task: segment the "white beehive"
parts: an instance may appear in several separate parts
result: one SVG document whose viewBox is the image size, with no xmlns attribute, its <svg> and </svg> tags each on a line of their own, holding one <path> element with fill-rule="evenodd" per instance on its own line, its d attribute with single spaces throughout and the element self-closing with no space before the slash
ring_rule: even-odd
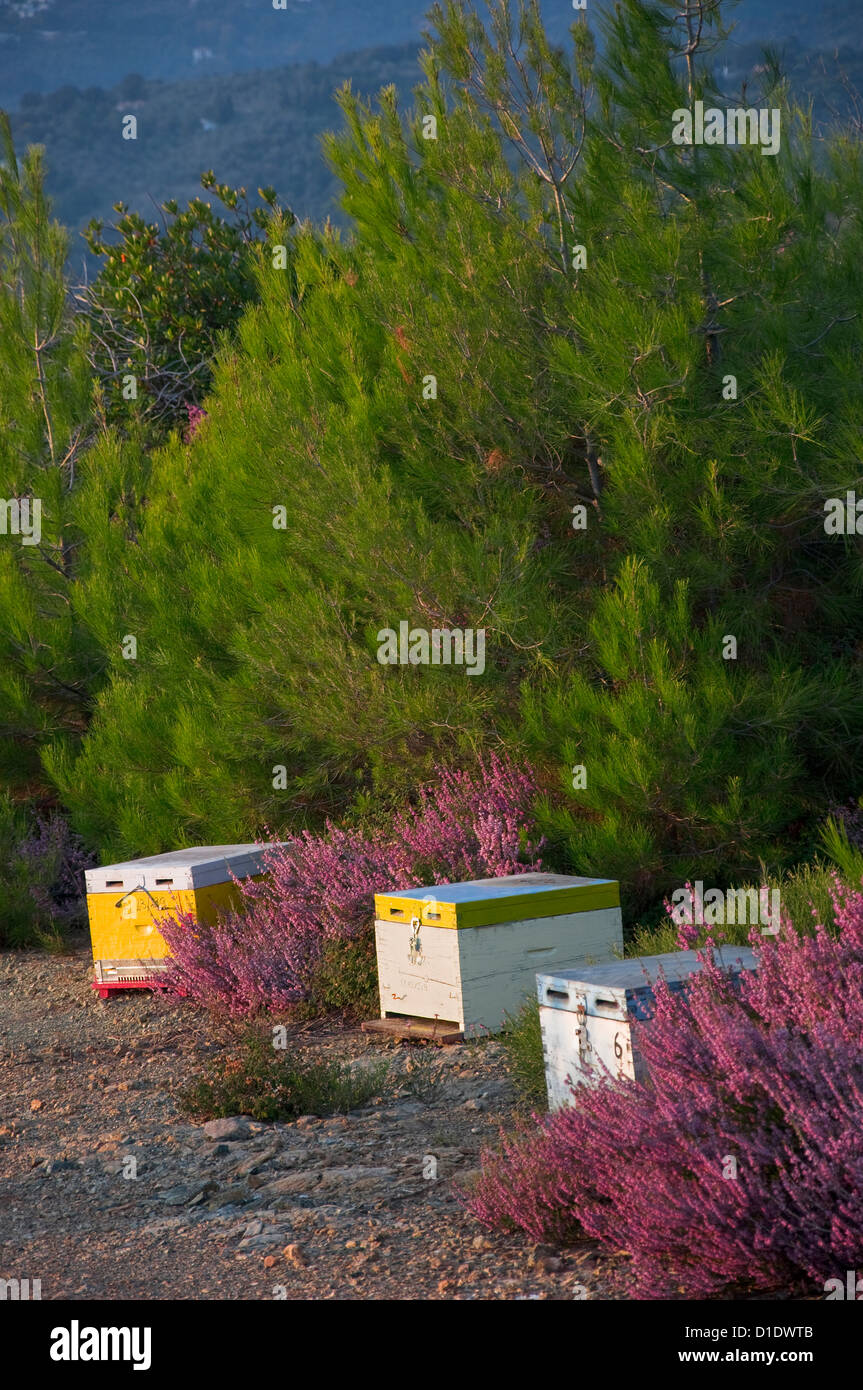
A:
<svg viewBox="0 0 863 1390">
<path fill-rule="evenodd" d="M 623 947 L 618 882 L 536 872 L 375 895 L 376 941 L 382 1018 L 400 1016 L 454 1023 L 467 1037 L 496 1032 L 534 990 L 536 971 L 542 967 L 562 969 L 612 958 L 615 950 Z"/>
<path fill-rule="evenodd" d="M 703 967 L 695 951 L 682 951 L 613 962 L 588 969 L 537 974 L 537 986 L 549 1107 L 553 1110 L 573 1102 L 572 1086 L 595 1084 L 604 1076 L 642 1080 L 644 1067 L 631 1038 L 631 1019 L 648 1017 L 653 998 L 652 984 L 662 972 L 672 990 L 685 989 L 687 980 Z M 726 947 L 720 964 L 731 973 L 757 968 L 757 957 L 751 947 Z"/>
</svg>

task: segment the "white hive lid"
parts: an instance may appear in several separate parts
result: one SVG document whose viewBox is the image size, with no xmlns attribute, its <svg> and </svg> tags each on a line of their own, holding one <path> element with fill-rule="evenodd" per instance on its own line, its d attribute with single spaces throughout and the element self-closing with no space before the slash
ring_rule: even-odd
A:
<svg viewBox="0 0 863 1390">
<path fill-rule="evenodd" d="M 192 847 L 91 869 L 84 872 L 87 893 L 127 892 L 136 888 L 165 892 L 188 890 L 231 881 L 232 876 L 241 879 L 264 872 L 264 855 L 273 847 L 256 844 L 227 845 Z"/>
<path fill-rule="evenodd" d="M 581 966 L 562 971 L 537 974 L 537 987 L 540 1003 L 573 1012 L 583 1005 L 589 1015 L 594 1012 L 594 1003 L 599 996 L 613 998 L 625 1015 L 627 997 L 650 993 L 652 986 L 661 975 L 674 987 L 702 969 L 703 964 L 695 950 L 689 950 L 621 960 L 594 966 Z M 751 947 L 725 945 L 716 952 L 717 963 L 723 970 L 733 973 L 757 968 L 757 955 Z"/>
</svg>

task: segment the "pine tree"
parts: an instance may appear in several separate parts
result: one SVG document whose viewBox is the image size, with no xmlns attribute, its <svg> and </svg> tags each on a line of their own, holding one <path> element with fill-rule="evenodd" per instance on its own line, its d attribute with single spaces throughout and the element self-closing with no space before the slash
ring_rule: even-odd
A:
<svg viewBox="0 0 863 1390">
<path fill-rule="evenodd" d="M 105 435 L 87 459 L 91 566 L 76 586 L 75 610 L 98 640 L 111 673 L 81 751 L 61 742 L 47 761 L 81 829 L 108 851 L 137 852 L 361 813 L 406 796 L 443 761 L 465 762 L 491 743 L 531 754 L 548 791 L 541 813 L 560 867 L 622 876 L 635 909 L 697 872 L 715 883 L 804 852 L 813 815 L 860 783 L 863 633 L 854 602 L 861 571 L 856 539 L 824 532 L 824 501 L 859 485 L 859 294 L 861 177 L 857 136 L 817 141 L 769 63 L 754 103 L 782 110 L 781 148 L 675 145 L 673 113 L 698 99 L 722 105 L 701 39 L 719 33 L 724 11 L 711 0 L 622 0 L 608 20 L 600 59 L 582 16 L 567 54 L 547 44 L 535 4 L 494 1 L 486 26 L 467 5 L 436 6 L 414 109 L 402 114 L 391 90 L 371 104 L 343 91 L 344 128 L 326 143 L 355 228 L 344 240 L 330 228 L 298 230 L 288 274 L 268 244 L 256 249 L 259 296 L 218 356 L 201 428 L 141 461 L 134 445 Z M 473 679 L 458 667 L 380 665 L 377 634 L 400 623 L 487 630 L 486 672 Z M 123 520 L 109 535 L 103 518 L 111 496 Z M 136 636 L 135 659 L 122 653 L 124 634 Z M 144 467 L 147 500 L 133 491 Z"/>
<path fill-rule="evenodd" d="M 19 790 L 51 796 L 40 763 L 40 749 L 65 732 L 84 731 L 91 687 L 101 664 L 98 650 L 76 620 L 72 598 L 82 538 L 71 519 L 71 498 L 91 427 L 90 386 L 83 335 L 72 326 L 63 269 L 67 251 L 67 236 L 52 219 L 45 195 L 42 151 L 33 146 L 19 166 L 13 146 L 7 116 L 0 112 L 0 341 L 0 524 L 0 781 Z"/>
</svg>

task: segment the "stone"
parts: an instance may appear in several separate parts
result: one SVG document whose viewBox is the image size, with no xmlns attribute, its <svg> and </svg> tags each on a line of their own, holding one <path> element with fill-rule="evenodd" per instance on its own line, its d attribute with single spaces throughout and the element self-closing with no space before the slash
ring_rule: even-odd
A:
<svg viewBox="0 0 863 1390">
<path fill-rule="evenodd" d="M 538 1268 L 543 1268 L 543 1264 L 546 1259 L 554 1258 L 556 1253 L 553 1246 L 538 1244 L 531 1249 L 528 1255 L 527 1264 L 529 1269 Z"/>
<path fill-rule="evenodd" d="M 203 1130 L 209 1140 L 218 1141 L 244 1139 L 248 1137 L 250 1133 L 249 1123 L 246 1117 L 239 1116 L 221 1118 L 209 1121 L 203 1125 Z"/>
<path fill-rule="evenodd" d="M 201 1185 L 193 1186 L 182 1184 L 168 1189 L 159 1194 L 159 1200 L 167 1205 L 174 1206 L 184 1205 L 203 1190 Z"/>
<path fill-rule="evenodd" d="M 379 1055 L 374 1053 L 361 1056 L 351 1060 L 348 1064 L 350 1071 L 353 1075 L 368 1073 L 374 1073 L 382 1068 L 384 1061 Z"/>
<path fill-rule="evenodd" d="M 237 1178 L 247 1177 L 255 1173 L 279 1153 L 279 1145 L 272 1145 L 267 1148 L 246 1158 L 231 1170 L 231 1176 Z"/>
<path fill-rule="evenodd" d="M 158 1235 L 170 1230 L 174 1230 L 187 1224 L 185 1219 L 180 1216 L 173 1216 L 158 1219 L 141 1228 L 141 1234 L 146 1235 Z"/>
<path fill-rule="evenodd" d="M 251 1195 L 247 1186 L 241 1183 L 228 1184 L 223 1188 L 216 1188 L 213 1195 L 210 1199 L 209 1205 L 220 1208 L 232 1205 L 243 1205 L 251 1200 Z"/>
<path fill-rule="evenodd" d="M 257 1189 L 258 1195 L 263 1198 L 278 1197 L 295 1193 L 307 1193 L 321 1182 L 321 1174 L 317 1172 L 295 1172 L 276 1178 Z"/>
<path fill-rule="evenodd" d="M 363 1190 L 393 1177 L 393 1170 L 388 1167 L 380 1167 L 358 1165 L 345 1167 L 325 1169 L 320 1176 L 320 1185 L 323 1190 L 345 1187 L 355 1190 Z"/>
<path fill-rule="evenodd" d="M 282 1230 L 276 1230 L 271 1228 L 253 1236 L 243 1238 L 235 1249 L 245 1252 L 268 1250 L 284 1241 L 286 1232 Z"/>
</svg>

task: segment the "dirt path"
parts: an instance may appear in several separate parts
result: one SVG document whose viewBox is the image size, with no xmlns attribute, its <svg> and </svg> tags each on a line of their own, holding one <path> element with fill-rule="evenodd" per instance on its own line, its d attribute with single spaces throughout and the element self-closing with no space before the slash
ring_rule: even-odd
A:
<svg viewBox="0 0 863 1390">
<path fill-rule="evenodd" d="M 520 1238 L 488 1236 L 460 1209 L 452 1193 L 453 1180 L 476 1167 L 478 1151 L 512 1116 L 514 1099 L 497 1042 L 439 1049 L 439 1094 L 422 1100 L 405 1088 L 350 1115 L 271 1125 L 239 1122 L 234 1136 L 216 1141 L 180 1115 L 172 1095 L 213 1053 L 206 1015 L 187 1003 L 172 1004 L 139 990 L 101 1002 L 90 988 L 90 954 L 83 948 L 70 956 L 0 952 L 0 1278 L 40 1279 L 42 1299 L 427 1299 L 610 1298 L 614 1269 L 590 1246 L 570 1253 L 533 1249 Z M 328 1057 L 394 1056 L 396 1049 L 349 1028 L 329 1027 L 299 1034 L 301 1045 Z"/>
</svg>

